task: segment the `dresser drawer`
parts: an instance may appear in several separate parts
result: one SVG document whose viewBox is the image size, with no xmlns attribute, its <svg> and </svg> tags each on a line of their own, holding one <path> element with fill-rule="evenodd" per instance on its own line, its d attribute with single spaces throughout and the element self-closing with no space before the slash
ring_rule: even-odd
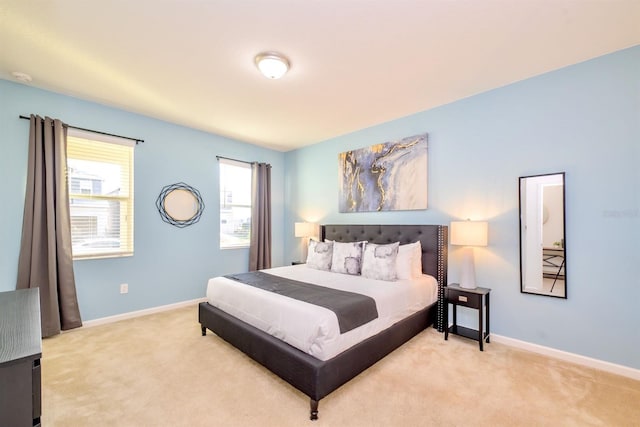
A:
<svg viewBox="0 0 640 427">
<path fill-rule="evenodd" d="M 482 295 L 470 293 L 471 292 L 460 291 L 451 289 L 447 289 L 447 301 L 451 303 L 466 307 L 478 309 L 482 307 Z"/>
<path fill-rule="evenodd" d="M 40 426 L 41 408 L 41 376 L 40 361 L 42 349 L 41 344 L 41 329 L 39 288 L 31 288 L 5 292 L 0 292 L 0 426 Z"/>
<path fill-rule="evenodd" d="M 37 426 L 40 425 L 41 409 L 41 363 L 40 359 L 33 360 L 32 379 L 32 406 L 33 426 Z"/>
</svg>

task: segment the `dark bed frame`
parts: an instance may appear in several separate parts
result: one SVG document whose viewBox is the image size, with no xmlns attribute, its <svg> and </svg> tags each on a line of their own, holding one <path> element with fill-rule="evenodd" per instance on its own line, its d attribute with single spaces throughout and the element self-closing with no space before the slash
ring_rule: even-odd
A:
<svg viewBox="0 0 640 427">
<path fill-rule="evenodd" d="M 199 319 L 203 337 L 210 330 L 305 394 L 310 397 L 310 420 L 318 419 L 318 401 L 380 360 L 433 323 L 441 333 L 444 294 L 447 272 L 447 227 L 439 225 L 326 225 L 321 227 L 320 238 L 342 242 L 365 241 L 381 244 L 397 242 L 404 244 L 420 241 L 422 248 L 422 271 L 438 279 L 438 302 L 433 304 L 326 361 L 319 360 L 260 330 L 204 302 L 199 304 Z"/>
</svg>

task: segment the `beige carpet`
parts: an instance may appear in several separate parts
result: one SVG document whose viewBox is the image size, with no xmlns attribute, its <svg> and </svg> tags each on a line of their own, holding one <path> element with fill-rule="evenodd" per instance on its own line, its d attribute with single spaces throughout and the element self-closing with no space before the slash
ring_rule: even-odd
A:
<svg viewBox="0 0 640 427">
<path fill-rule="evenodd" d="M 195 306 L 67 333 L 43 341 L 43 426 L 415 426 L 640 426 L 640 382 L 514 349 L 497 343 L 488 344 L 481 354 L 475 342 L 456 336 L 445 342 L 442 335 L 430 328 L 365 372 L 321 401 L 318 421 L 310 422 L 308 398 L 209 332 L 202 338 L 197 320 L 197 308 Z"/>
</svg>

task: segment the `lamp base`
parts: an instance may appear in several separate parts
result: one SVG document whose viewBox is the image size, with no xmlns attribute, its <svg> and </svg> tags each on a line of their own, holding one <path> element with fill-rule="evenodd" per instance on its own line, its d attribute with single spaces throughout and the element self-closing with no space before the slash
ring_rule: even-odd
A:
<svg viewBox="0 0 640 427">
<path fill-rule="evenodd" d="M 309 237 L 304 237 L 302 240 L 302 259 L 301 257 L 302 263 L 306 263 L 308 255 L 308 249 L 309 241 Z"/>
<path fill-rule="evenodd" d="M 462 254 L 462 262 L 460 279 L 459 284 L 461 288 L 470 289 L 476 289 L 477 286 L 475 278 L 475 274 L 474 255 L 472 247 L 464 247 Z"/>
<path fill-rule="evenodd" d="M 459 284 L 460 288 L 469 289 L 477 289 L 478 286 L 475 284 L 472 285 L 467 283 L 466 285 L 465 282 L 461 280 L 461 281 Z"/>
</svg>

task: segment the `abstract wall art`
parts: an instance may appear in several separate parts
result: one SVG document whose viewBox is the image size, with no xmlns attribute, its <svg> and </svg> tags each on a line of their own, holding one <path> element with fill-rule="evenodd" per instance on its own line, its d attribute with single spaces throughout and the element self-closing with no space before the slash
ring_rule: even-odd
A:
<svg viewBox="0 0 640 427">
<path fill-rule="evenodd" d="M 427 209 L 427 134 L 420 134 L 355 150 L 347 151 L 339 154 L 339 212 L 365 212 Z"/>
</svg>

